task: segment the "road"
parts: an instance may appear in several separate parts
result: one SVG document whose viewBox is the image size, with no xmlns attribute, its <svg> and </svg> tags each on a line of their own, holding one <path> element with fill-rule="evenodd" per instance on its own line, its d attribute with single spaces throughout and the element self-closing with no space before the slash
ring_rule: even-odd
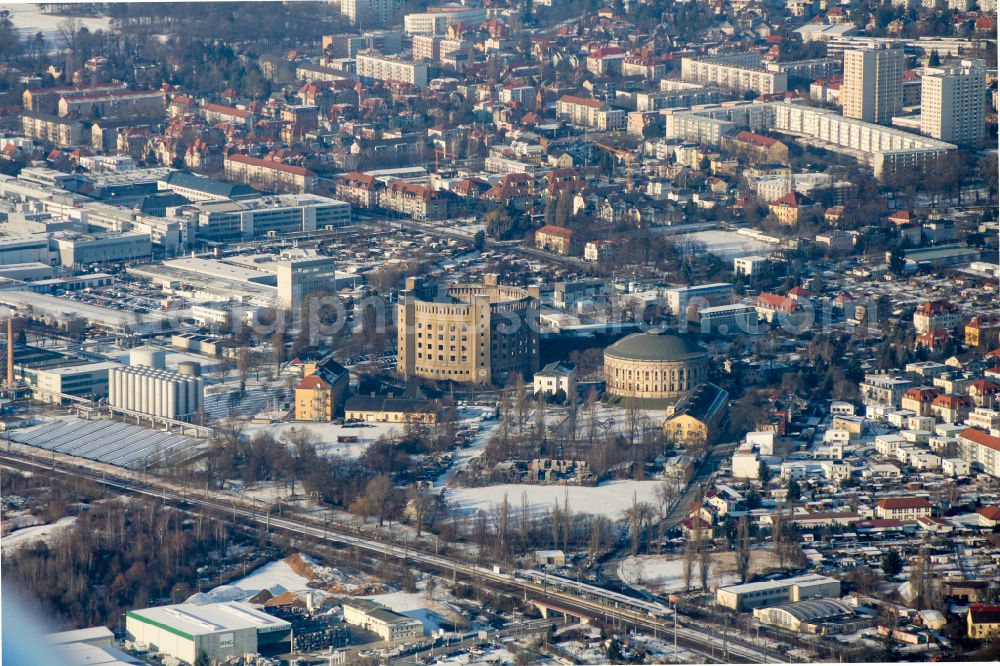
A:
<svg viewBox="0 0 1000 666">
<path fill-rule="evenodd" d="M 332 523 L 323 524 L 301 517 L 292 518 L 268 515 L 258 511 L 254 503 L 213 491 L 183 488 L 150 475 L 16 444 L 9 445 L 6 452 L 0 455 L 0 464 L 41 474 L 68 476 L 87 479 L 123 493 L 151 497 L 172 505 L 193 506 L 211 510 L 257 528 L 278 531 L 323 542 L 352 546 L 380 557 L 394 557 L 422 571 L 439 575 L 450 575 L 502 594 L 513 595 L 529 600 L 543 600 L 556 603 L 570 611 L 600 618 L 624 629 L 638 629 L 664 637 L 675 626 L 672 620 L 654 618 L 604 598 L 586 598 L 554 589 L 523 578 L 466 562 L 455 557 L 436 554 L 415 546 L 412 542 L 394 540 L 385 533 Z M 709 661 L 718 662 L 715 653 L 721 654 L 721 638 L 714 631 L 678 623 L 677 644 Z M 728 652 L 733 660 L 741 662 L 766 663 L 768 658 L 752 644 L 729 638 Z"/>
</svg>

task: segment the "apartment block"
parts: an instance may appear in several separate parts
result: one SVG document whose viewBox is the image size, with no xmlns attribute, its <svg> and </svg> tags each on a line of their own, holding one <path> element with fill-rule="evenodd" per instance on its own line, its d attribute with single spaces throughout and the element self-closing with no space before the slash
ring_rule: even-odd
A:
<svg viewBox="0 0 1000 666">
<path fill-rule="evenodd" d="M 601 130 L 609 130 L 622 129 L 626 126 L 627 116 L 626 111 L 619 109 L 613 109 L 603 101 L 566 95 L 560 98 L 557 103 L 557 114 L 559 118 L 571 124 Z"/>
<path fill-rule="evenodd" d="M 781 71 L 770 71 L 762 67 L 756 54 L 740 54 L 740 57 L 732 56 L 704 59 L 682 58 L 681 77 L 684 81 L 719 87 L 726 90 L 738 93 L 750 91 L 760 94 L 773 94 L 787 91 L 788 74 Z"/>
<path fill-rule="evenodd" d="M 352 24 L 373 27 L 389 25 L 393 20 L 395 14 L 402 5 L 402 0 L 341 0 L 340 5 L 341 14 Z"/>
<path fill-rule="evenodd" d="M 926 69 L 921 80 L 921 133 L 937 139 L 957 144 L 974 145 L 982 141 L 985 134 L 985 110 L 986 70 L 984 60 L 963 60 L 960 65 Z"/>
<path fill-rule="evenodd" d="M 315 173 L 304 167 L 285 164 L 274 160 L 255 158 L 240 154 L 234 154 L 225 156 L 224 167 L 226 179 L 243 183 L 259 189 L 279 193 L 303 193 L 310 192 L 314 189 L 317 177 Z"/>
<path fill-rule="evenodd" d="M 904 63 L 903 50 L 886 44 L 880 44 L 873 48 L 846 50 L 844 54 L 844 80 L 841 90 L 841 99 L 844 117 L 874 123 L 889 123 L 894 115 L 898 115 L 902 107 Z"/>
<path fill-rule="evenodd" d="M 403 83 L 419 87 L 427 87 L 427 64 L 409 61 L 394 57 L 367 52 L 368 53 L 359 53 L 356 59 L 356 68 L 358 77 L 373 79 L 381 81 Z"/>
<path fill-rule="evenodd" d="M 84 127 L 82 123 L 76 120 L 32 111 L 26 111 L 21 114 L 21 131 L 24 136 L 37 141 L 56 144 L 62 146 L 71 146 L 80 145 L 84 140 Z"/>
</svg>

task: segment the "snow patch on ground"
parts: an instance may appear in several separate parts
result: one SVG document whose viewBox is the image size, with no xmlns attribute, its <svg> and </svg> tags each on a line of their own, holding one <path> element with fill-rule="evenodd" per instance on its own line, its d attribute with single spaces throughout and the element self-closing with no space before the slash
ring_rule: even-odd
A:
<svg viewBox="0 0 1000 666">
<path fill-rule="evenodd" d="M 248 597 L 264 589 L 268 589 L 272 594 L 276 596 L 287 591 L 294 592 L 309 590 L 309 579 L 295 572 L 285 560 L 279 560 L 267 564 L 255 570 L 246 576 L 232 582 L 230 586 L 239 588 L 247 593 Z"/>
<path fill-rule="evenodd" d="M 706 251 L 716 255 L 725 260 L 753 254 L 767 254 L 773 246 L 749 236 L 745 236 L 734 231 L 718 230 L 711 230 L 697 232 L 685 235 L 682 240 L 704 243 Z"/>
<path fill-rule="evenodd" d="M 682 555 L 671 554 L 658 556 L 652 555 L 624 558 L 619 564 L 617 572 L 620 579 L 628 584 L 643 587 L 658 593 L 682 592 L 686 590 L 684 575 L 684 563 Z M 712 555 L 710 567 L 709 584 L 713 590 L 720 586 L 732 585 L 740 582 L 736 570 L 734 552 L 717 552 Z M 767 550 L 753 550 L 751 554 L 751 574 L 772 565 L 773 554 Z M 700 589 L 700 570 L 697 558 L 692 566 L 691 583 L 692 589 Z"/>
<path fill-rule="evenodd" d="M 612 481 L 595 487 L 550 485 L 504 484 L 479 487 L 449 489 L 446 498 L 461 510 L 471 513 L 478 510 L 488 510 L 493 506 L 501 503 L 505 494 L 513 507 L 520 507 L 522 492 L 527 494 L 530 510 L 535 513 L 547 512 L 558 502 L 562 505 L 568 493 L 570 510 L 576 513 L 601 514 L 617 519 L 632 505 L 634 496 L 638 501 L 655 502 L 655 489 L 661 483 L 657 481 Z"/>
<path fill-rule="evenodd" d="M 74 516 L 60 518 L 54 523 L 27 527 L 13 532 L 0 540 L 0 549 L 7 551 L 13 550 L 38 541 L 48 542 L 52 538 L 74 525 L 77 520 Z"/>
<path fill-rule="evenodd" d="M 22 38 L 34 35 L 39 32 L 43 33 L 49 49 L 56 48 L 61 48 L 59 26 L 67 17 L 54 14 L 46 14 L 41 11 L 43 5 L 35 4 L 25 4 L 23 5 L 8 5 L 3 8 L 10 11 L 12 23 Z M 78 17 L 80 24 L 92 32 L 99 30 L 108 30 L 110 18 L 106 17 Z"/>
<path fill-rule="evenodd" d="M 392 592 L 375 595 L 371 595 L 363 598 L 380 603 L 393 610 L 410 618 L 419 620 L 424 626 L 426 633 L 436 632 L 444 619 L 438 614 L 439 604 L 422 592 L 411 593 L 403 592 Z"/>
<path fill-rule="evenodd" d="M 347 427 L 336 423 L 285 422 L 272 424 L 249 424 L 245 430 L 245 436 L 251 439 L 256 432 L 267 432 L 280 441 L 281 435 L 294 428 L 304 429 L 313 433 L 318 438 L 317 453 L 324 456 L 337 456 L 352 459 L 359 458 L 376 439 L 402 433 L 402 427 L 398 424 L 371 424 L 365 427 Z M 358 442 L 338 442 L 338 437 L 358 438 Z"/>
</svg>

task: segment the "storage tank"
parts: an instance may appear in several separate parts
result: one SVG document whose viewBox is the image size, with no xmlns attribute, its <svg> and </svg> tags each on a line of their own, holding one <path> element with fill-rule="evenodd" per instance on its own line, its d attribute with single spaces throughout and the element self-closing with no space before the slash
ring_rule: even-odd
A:
<svg viewBox="0 0 1000 666">
<path fill-rule="evenodd" d="M 177 373 L 183 376 L 199 377 L 201 374 L 201 364 L 195 361 L 180 361 L 177 366 Z"/>
<path fill-rule="evenodd" d="M 135 367 L 145 367 L 157 369 L 165 369 L 165 351 L 163 350 L 148 346 L 142 346 L 131 350 L 129 353 L 129 365 Z"/>
<path fill-rule="evenodd" d="M 136 411 L 135 401 L 135 397 L 137 393 L 137 376 L 135 372 L 126 372 L 126 384 L 124 408 L 132 411 Z"/>
<path fill-rule="evenodd" d="M 166 416 L 173 419 L 177 419 L 177 399 L 178 383 L 172 382 L 166 386 L 167 392 L 167 412 Z"/>
<path fill-rule="evenodd" d="M 145 414 L 153 414 L 151 408 L 153 389 L 153 384 L 155 380 L 151 373 L 143 373 L 142 378 L 139 400 L 139 411 Z"/>
<path fill-rule="evenodd" d="M 166 416 L 164 406 L 165 401 L 163 393 L 165 382 L 161 379 L 158 378 L 153 388 L 153 399 L 151 407 L 151 414 L 158 416 Z"/>
</svg>

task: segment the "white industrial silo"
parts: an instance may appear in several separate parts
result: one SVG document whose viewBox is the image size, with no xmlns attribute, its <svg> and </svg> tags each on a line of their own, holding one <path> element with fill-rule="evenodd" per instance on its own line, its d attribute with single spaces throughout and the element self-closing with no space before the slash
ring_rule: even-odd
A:
<svg viewBox="0 0 1000 666">
<path fill-rule="evenodd" d="M 144 367 L 157 369 L 161 369 L 165 368 L 165 351 L 151 346 L 143 346 L 132 349 L 129 353 L 129 365 L 133 367 Z"/>
<path fill-rule="evenodd" d="M 166 386 L 167 390 L 167 403 L 166 416 L 169 418 L 176 418 L 177 410 L 177 391 L 178 387 L 175 382 L 171 382 Z"/>
<path fill-rule="evenodd" d="M 135 409 L 135 398 L 137 391 L 137 376 L 135 372 L 130 370 L 126 372 L 126 390 L 124 408 L 134 412 Z"/>
<path fill-rule="evenodd" d="M 153 396 L 151 413 L 157 416 L 166 416 L 164 396 L 164 383 L 162 378 L 157 378 L 153 388 Z"/>
</svg>

